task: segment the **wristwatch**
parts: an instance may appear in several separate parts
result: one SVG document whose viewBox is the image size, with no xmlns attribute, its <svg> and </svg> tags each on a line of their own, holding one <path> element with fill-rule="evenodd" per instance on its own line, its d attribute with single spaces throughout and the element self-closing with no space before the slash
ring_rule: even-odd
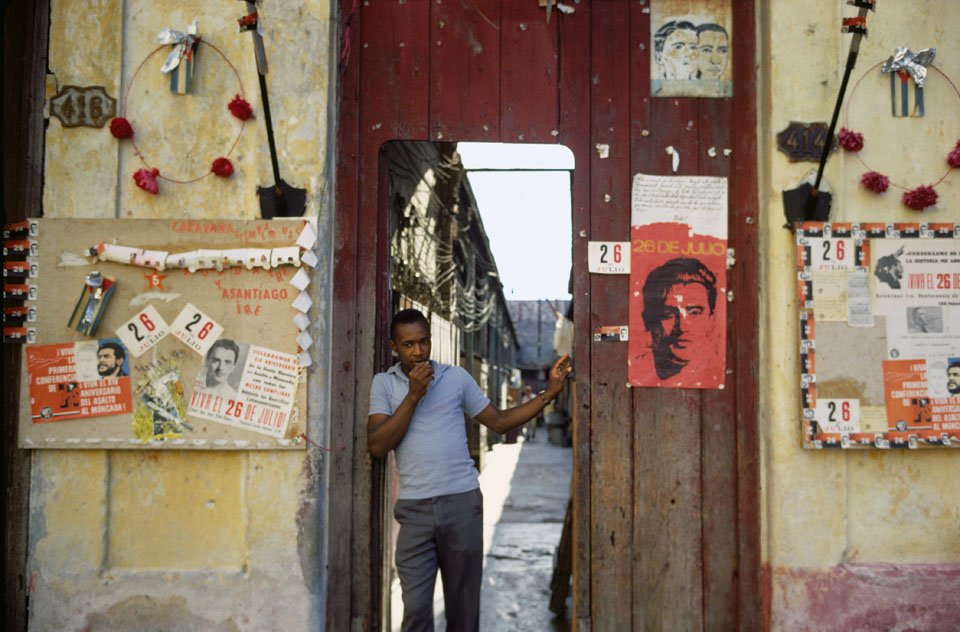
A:
<svg viewBox="0 0 960 632">
<path fill-rule="evenodd" d="M 544 404 L 548 404 L 550 400 L 548 400 L 545 396 L 545 388 L 544 390 L 540 390 L 537 394 L 537 395 L 541 400 Z"/>
</svg>

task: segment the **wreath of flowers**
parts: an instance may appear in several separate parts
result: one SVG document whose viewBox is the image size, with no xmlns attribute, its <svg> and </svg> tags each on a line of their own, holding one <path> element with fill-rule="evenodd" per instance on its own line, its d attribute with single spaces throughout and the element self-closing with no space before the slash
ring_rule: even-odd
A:
<svg viewBox="0 0 960 632">
<path fill-rule="evenodd" d="M 901 200 L 904 205 L 914 210 L 921 211 L 936 204 L 938 197 L 935 187 L 945 179 L 953 169 L 960 168 L 960 139 L 946 157 L 947 171 L 932 184 L 918 186 L 912 189 L 893 182 L 885 175 L 872 169 L 864 160 L 861 151 L 864 147 L 864 135 L 843 126 L 838 133 L 838 143 L 844 150 L 855 154 L 856 158 L 867 171 L 862 176 L 859 183 L 867 189 L 878 194 L 885 192 L 891 186 L 903 190 Z M 929 67 L 935 70 L 944 78 L 960 100 L 960 89 L 940 70 L 932 64 Z M 851 97 L 865 76 L 884 63 L 880 62 L 869 69 L 857 82 L 851 92 Z M 848 102 L 845 111 L 845 123 L 848 119 L 851 98 Z"/>
<path fill-rule="evenodd" d="M 212 44 L 198 38 L 197 45 L 202 44 L 217 52 L 234 73 L 240 90 L 228 104 L 227 108 L 233 116 L 242 122 L 236 136 L 225 154 L 212 161 L 210 170 L 194 178 L 182 180 L 162 175 L 159 169 L 148 162 L 135 140 L 135 134 L 132 124 L 125 116 L 130 92 L 141 69 L 159 51 L 169 48 L 169 45 L 161 45 L 148 54 L 136 69 L 124 94 L 119 116 L 111 120 L 109 127 L 112 135 L 119 140 L 129 139 L 137 155 L 144 166 L 133 174 L 133 179 L 138 187 L 152 194 L 159 193 L 158 179 L 178 184 L 190 184 L 203 179 L 212 174 L 224 178 L 230 177 L 234 172 L 234 167 L 228 157 L 238 144 L 247 120 L 253 117 L 252 107 L 245 99 L 241 80 L 238 71 L 221 50 Z"/>
</svg>

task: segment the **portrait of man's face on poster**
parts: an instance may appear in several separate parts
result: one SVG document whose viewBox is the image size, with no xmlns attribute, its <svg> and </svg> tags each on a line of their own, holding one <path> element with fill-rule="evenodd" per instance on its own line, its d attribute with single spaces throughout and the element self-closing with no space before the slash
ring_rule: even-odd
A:
<svg viewBox="0 0 960 632">
<path fill-rule="evenodd" d="M 680 258 L 670 260 L 651 271 L 643 285 L 643 303 L 642 318 L 645 329 L 650 333 L 650 344 L 657 376 L 664 381 L 680 374 L 689 366 L 696 366 L 700 360 L 707 356 L 708 347 L 714 344 L 713 335 L 717 295 L 716 276 L 699 260 L 691 258 Z"/>
<path fill-rule="evenodd" d="M 125 377 L 129 376 L 129 361 L 127 349 L 118 338 L 106 338 L 97 340 L 88 340 L 77 342 L 75 346 L 75 361 L 77 380 L 83 382 Z"/>
<path fill-rule="evenodd" d="M 697 68 L 697 33 L 696 26 L 691 22 L 680 20 L 671 20 L 660 27 L 654 37 L 654 58 L 658 67 L 660 78 L 686 80 L 696 78 Z"/>
<path fill-rule="evenodd" d="M 718 24 L 712 23 L 704 23 L 697 27 L 697 79 L 718 80 L 722 79 L 727 68 L 729 57 L 729 37 L 725 28 Z"/>
<path fill-rule="evenodd" d="M 731 21 L 732 11 L 729 1 L 709 2 L 702 0 L 663 0 L 651 6 L 650 58 L 651 96 L 730 97 L 733 93 L 730 60 L 732 41 Z"/>
<path fill-rule="evenodd" d="M 948 365 L 946 371 L 946 385 L 947 391 L 950 397 L 960 397 L 960 357 L 948 358 Z"/>
<path fill-rule="evenodd" d="M 943 333 L 943 318 L 942 307 L 938 306 L 916 306 L 907 308 L 907 330 L 911 333 Z"/>
<path fill-rule="evenodd" d="M 900 258 L 903 254 L 905 248 L 900 248 L 894 253 L 880 257 L 877 261 L 874 270 L 874 275 L 878 282 L 885 284 L 889 289 L 901 289 L 901 282 L 904 270 Z"/>
<path fill-rule="evenodd" d="M 231 396 L 236 392 L 249 346 L 227 338 L 219 338 L 209 349 L 205 355 L 203 368 L 198 376 L 198 386 L 203 390 L 227 396 Z"/>
<path fill-rule="evenodd" d="M 124 368 L 126 353 L 125 349 L 119 342 L 111 341 L 101 341 L 97 353 L 97 373 L 101 378 L 114 377 L 120 377 L 126 375 Z"/>
</svg>

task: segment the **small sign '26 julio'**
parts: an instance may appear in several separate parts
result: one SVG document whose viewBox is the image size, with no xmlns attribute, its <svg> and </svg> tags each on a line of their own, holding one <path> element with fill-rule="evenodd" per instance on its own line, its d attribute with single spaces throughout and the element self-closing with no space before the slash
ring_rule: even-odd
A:
<svg viewBox="0 0 960 632">
<path fill-rule="evenodd" d="M 138 357 L 158 342 L 170 332 L 169 326 L 162 317 L 152 305 L 149 305 L 115 331 L 117 335 L 134 357 Z"/>
<path fill-rule="evenodd" d="M 222 326 L 191 304 L 187 304 L 177 317 L 172 326 L 172 333 L 194 350 L 204 356 L 210 347 L 220 336 L 224 330 Z"/>
<path fill-rule="evenodd" d="M 588 269 L 590 273 L 609 274 L 628 274 L 630 270 L 630 242 L 595 242 L 591 241 L 588 245 Z"/>
</svg>

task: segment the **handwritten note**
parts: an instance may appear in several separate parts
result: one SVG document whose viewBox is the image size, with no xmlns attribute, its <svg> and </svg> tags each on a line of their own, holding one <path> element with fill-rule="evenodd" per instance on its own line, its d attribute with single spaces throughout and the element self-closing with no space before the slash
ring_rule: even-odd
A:
<svg viewBox="0 0 960 632">
<path fill-rule="evenodd" d="M 728 183 L 727 178 L 700 176 L 656 176 L 636 174 L 633 180 L 631 207 L 631 224 L 635 226 L 661 222 L 678 222 L 697 227 L 697 232 L 725 239 L 727 235 Z"/>
<path fill-rule="evenodd" d="M 847 299 L 847 273 L 843 271 L 823 270 L 812 272 L 814 292 L 814 302 L 817 320 L 823 322 L 844 322 L 848 320 Z"/>
</svg>

